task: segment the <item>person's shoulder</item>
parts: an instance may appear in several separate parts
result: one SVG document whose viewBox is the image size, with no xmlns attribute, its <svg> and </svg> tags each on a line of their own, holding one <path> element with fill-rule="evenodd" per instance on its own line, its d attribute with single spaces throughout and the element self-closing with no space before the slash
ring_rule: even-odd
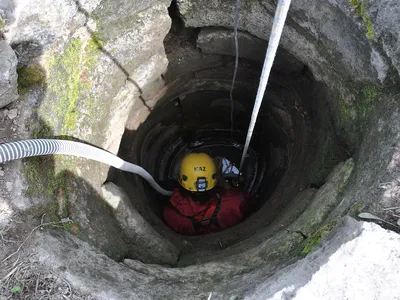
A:
<svg viewBox="0 0 400 300">
<path fill-rule="evenodd" d="M 188 201 L 192 199 L 187 195 L 188 194 L 179 187 L 176 187 L 173 192 L 172 197 L 171 195 L 170 201 L 171 203 L 175 202 L 179 202 L 182 203 L 182 201 Z"/>
<path fill-rule="evenodd" d="M 182 193 L 180 188 L 179 187 L 175 187 L 172 194 L 171 198 L 178 197 L 182 197 Z"/>
</svg>

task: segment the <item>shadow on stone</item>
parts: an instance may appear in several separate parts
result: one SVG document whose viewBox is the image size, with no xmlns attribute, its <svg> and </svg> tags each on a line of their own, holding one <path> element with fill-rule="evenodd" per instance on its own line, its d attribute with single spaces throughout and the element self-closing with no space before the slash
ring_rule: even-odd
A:
<svg viewBox="0 0 400 300">
<path fill-rule="evenodd" d="M 63 223 L 63 228 L 99 249 L 112 258 L 119 261 L 128 256 L 128 247 L 126 241 L 126 237 L 117 225 L 112 213 L 112 210 L 92 186 L 91 184 L 84 179 L 75 175 L 73 168 L 69 169 L 68 164 L 76 158 L 68 156 L 60 156 L 57 160 L 57 164 L 52 156 L 41 156 L 24 159 L 24 168 L 25 176 L 28 182 L 28 188 L 26 192 L 30 198 L 36 198 L 35 202 L 35 207 L 28 212 L 39 218 L 44 215 L 47 221 L 71 220 Z M 36 129 L 33 135 L 36 138 L 61 138 L 53 135 L 53 131 L 43 120 L 39 118 L 36 124 Z"/>
</svg>

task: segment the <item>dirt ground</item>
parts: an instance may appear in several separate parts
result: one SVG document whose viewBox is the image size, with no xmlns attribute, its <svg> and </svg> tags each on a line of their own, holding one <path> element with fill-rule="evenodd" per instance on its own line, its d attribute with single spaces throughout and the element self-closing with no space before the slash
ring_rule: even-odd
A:
<svg viewBox="0 0 400 300">
<path fill-rule="evenodd" d="M 27 250 L 29 245 L 31 236 L 38 230 L 45 230 L 50 227 L 56 227 L 62 225 L 58 223 L 45 223 L 43 218 L 39 220 L 27 215 L 14 215 L 8 224 L 0 228 L 0 300 L 17 299 L 30 299 L 34 300 L 45 299 L 67 299 L 76 300 L 80 299 L 91 300 L 95 298 L 78 294 L 72 288 L 68 281 L 58 276 L 55 272 L 48 269 L 44 269 L 33 257 L 32 253 Z"/>
</svg>

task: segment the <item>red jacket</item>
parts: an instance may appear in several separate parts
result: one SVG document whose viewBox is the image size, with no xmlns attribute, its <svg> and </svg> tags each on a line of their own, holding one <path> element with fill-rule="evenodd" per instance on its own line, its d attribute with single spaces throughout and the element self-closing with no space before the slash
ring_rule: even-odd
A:
<svg viewBox="0 0 400 300">
<path fill-rule="evenodd" d="M 164 209 L 163 215 L 167 225 L 175 231 L 182 234 L 189 235 L 205 234 L 222 230 L 230 227 L 242 221 L 250 211 L 251 205 L 251 199 L 250 195 L 243 193 L 237 189 L 233 189 L 214 194 L 207 202 L 203 203 L 193 201 L 191 197 L 187 197 L 183 196 L 177 187 L 170 199 L 170 202 Z"/>
</svg>

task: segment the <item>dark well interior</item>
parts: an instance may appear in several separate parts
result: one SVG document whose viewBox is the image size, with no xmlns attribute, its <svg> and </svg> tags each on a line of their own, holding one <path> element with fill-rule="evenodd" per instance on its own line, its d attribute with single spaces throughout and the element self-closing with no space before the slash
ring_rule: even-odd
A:
<svg viewBox="0 0 400 300">
<path fill-rule="evenodd" d="M 258 210 L 243 222 L 227 230 L 214 234 L 191 237 L 179 235 L 168 228 L 163 222 L 161 212 L 168 198 L 159 195 L 144 181 L 130 173 L 115 172 L 112 180 L 126 191 L 135 207 L 152 226 L 181 250 L 180 264 L 184 265 L 193 263 L 192 257 L 205 257 L 209 260 L 217 256 L 217 252 L 239 243 L 249 247 L 258 241 L 252 237 L 269 236 L 268 225 L 279 216 L 295 197 L 298 192 L 308 187 L 321 187 L 331 168 L 339 161 L 345 158 L 345 153 L 333 137 L 333 126 L 324 87 L 316 82 L 308 68 L 285 50 L 279 47 L 247 157 L 242 171 L 246 180 L 242 187 L 256 197 Z M 233 131 L 231 131 L 230 91 L 235 62 L 233 38 L 219 41 L 200 42 L 200 36 L 216 28 L 190 29 L 184 28 L 171 7 L 170 12 L 174 22 L 171 30 L 164 42 L 169 62 L 168 70 L 164 75 L 165 87 L 152 101 L 156 103 L 147 118 L 136 131 L 129 130 L 129 122 L 135 120 L 133 111 L 120 145 L 119 156 L 125 160 L 139 164 L 149 171 L 160 184 L 169 189 L 178 171 L 179 163 L 184 155 L 193 151 L 207 152 L 213 157 L 224 157 L 239 165 L 257 90 L 267 43 L 252 36 L 239 40 L 240 57 L 233 98 Z"/>
</svg>

